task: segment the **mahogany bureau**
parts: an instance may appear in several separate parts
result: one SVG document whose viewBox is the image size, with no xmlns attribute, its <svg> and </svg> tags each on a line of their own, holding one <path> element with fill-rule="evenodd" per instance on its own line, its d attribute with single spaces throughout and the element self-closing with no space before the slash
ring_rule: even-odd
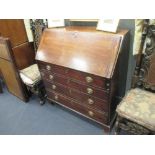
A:
<svg viewBox="0 0 155 155">
<path fill-rule="evenodd" d="M 98 31 L 96 31 L 95 27 L 78 27 L 70 26 L 63 28 L 58 28 L 46 29 L 43 34 L 37 53 L 36 58 L 44 83 L 46 89 L 47 95 L 48 100 L 53 101 L 73 111 L 99 123 L 102 124 L 105 130 L 109 131 L 113 123 L 114 118 L 115 114 L 115 109 L 117 104 L 116 99 L 116 94 L 118 94 L 119 86 L 118 82 L 119 80 L 119 65 L 120 54 L 124 48 L 124 40 L 126 40 L 126 48 L 127 46 L 127 39 L 124 38 L 128 35 L 128 30 L 121 30 L 116 34 L 109 33 Z"/>
</svg>

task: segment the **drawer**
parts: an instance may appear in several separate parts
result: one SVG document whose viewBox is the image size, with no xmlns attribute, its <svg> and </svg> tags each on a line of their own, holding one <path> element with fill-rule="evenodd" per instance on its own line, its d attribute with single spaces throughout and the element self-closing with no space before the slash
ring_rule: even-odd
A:
<svg viewBox="0 0 155 155">
<path fill-rule="evenodd" d="M 55 83 L 47 81 L 44 80 L 45 89 L 48 91 L 48 90 L 52 90 L 67 96 L 70 96 L 70 89 L 69 88 L 64 86 L 60 84 Z"/>
<path fill-rule="evenodd" d="M 73 79 L 80 81 L 85 84 L 92 86 L 101 88 L 102 89 L 107 89 L 107 84 L 109 87 L 109 83 L 107 83 L 105 78 L 101 77 L 86 73 L 78 71 L 73 70 L 69 70 L 68 72 L 68 76 Z"/>
<path fill-rule="evenodd" d="M 102 111 L 106 111 L 107 113 L 108 109 L 108 100 L 102 100 L 98 98 L 96 98 L 92 96 L 85 94 L 70 88 L 57 83 L 53 83 L 46 81 L 44 82 L 46 87 L 47 91 L 52 91 L 52 90 L 56 92 L 69 97 L 80 102 L 84 105 L 97 110 Z"/>
<path fill-rule="evenodd" d="M 67 68 L 55 65 L 51 64 L 47 64 L 46 62 L 46 64 L 40 63 L 38 65 L 40 70 L 44 70 L 47 71 L 51 73 L 57 73 L 63 75 L 67 74 L 68 70 Z"/>
<path fill-rule="evenodd" d="M 109 96 L 109 93 L 108 92 L 97 88 L 82 84 L 80 84 L 73 80 L 71 80 L 68 82 L 68 86 L 71 88 L 75 89 L 88 95 L 89 95 L 100 98 L 101 99 L 108 100 Z"/>
<path fill-rule="evenodd" d="M 44 71 L 45 70 L 41 70 L 41 74 L 42 78 L 44 81 L 48 80 L 49 81 L 58 83 L 62 84 L 66 86 L 68 85 L 69 79 L 67 78 L 61 77 L 60 75 L 58 76 L 57 74 Z"/>
<path fill-rule="evenodd" d="M 101 77 L 86 73 L 79 71 L 75 71 L 75 70 L 64 67 L 59 66 L 51 64 L 46 64 L 40 63 L 38 64 L 40 69 L 40 71 L 41 69 L 43 73 L 43 70 L 46 71 L 50 72 L 50 74 L 60 74 L 60 76 L 64 76 L 81 82 L 88 85 L 101 88 L 102 89 L 108 89 L 110 84 L 105 78 Z"/>
<path fill-rule="evenodd" d="M 47 91 L 48 98 L 57 102 L 75 111 L 79 113 L 96 121 L 102 124 L 105 124 L 103 123 L 107 124 L 108 117 L 107 117 L 106 113 L 97 111 L 88 107 L 86 107 L 80 104 L 79 103 L 72 100 L 64 96 L 54 92 L 51 92 Z"/>
<path fill-rule="evenodd" d="M 107 99 L 105 102 L 105 100 L 101 100 L 97 98 L 93 97 L 92 96 L 81 93 L 72 89 L 71 90 L 71 97 L 76 100 L 80 102 L 82 102 L 80 103 L 91 108 L 101 111 L 106 111 L 107 113 L 108 109 L 108 103 Z"/>
</svg>

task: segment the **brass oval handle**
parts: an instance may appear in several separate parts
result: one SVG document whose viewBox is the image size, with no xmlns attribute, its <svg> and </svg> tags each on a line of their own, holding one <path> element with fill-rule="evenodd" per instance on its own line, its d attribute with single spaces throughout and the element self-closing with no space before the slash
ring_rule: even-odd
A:
<svg viewBox="0 0 155 155">
<path fill-rule="evenodd" d="M 88 99 L 88 104 L 92 105 L 93 103 L 94 105 L 94 101 L 92 99 Z"/>
<path fill-rule="evenodd" d="M 51 66 L 47 65 L 46 68 L 47 70 L 51 70 Z"/>
<path fill-rule="evenodd" d="M 93 94 L 93 89 L 89 88 L 87 88 L 87 93 L 89 94 Z"/>
<path fill-rule="evenodd" d="M 92 111 L 88 111 L 88 113 L 90 116 L 94 116 L 94 113 Z"/>
<path fill-rule="evenodd" d="M 88 76 L 85 78 L 87 83 L 89 83 L 93 82 L 93 78 Z"/>
<path fill-rule="evenodd" d="M 54 76 L 53 75 L 49 75 L 49 79 L 53 80 L 54 78 Z"/>
<path fill-rule="evenodd" d="M 58 100 L 58 95 L 55 95 L 54 98 L 56 100 Z"/>
<path fill-rule="evenodd" d="M 52 89 L 55 90 L 56 89 L 56 85 L 52 85 Z"/>
</svg>

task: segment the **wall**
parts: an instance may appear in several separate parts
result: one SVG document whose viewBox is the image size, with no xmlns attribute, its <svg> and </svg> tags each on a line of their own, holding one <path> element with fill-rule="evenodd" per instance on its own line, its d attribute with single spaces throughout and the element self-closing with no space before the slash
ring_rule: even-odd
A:
<svg viewBox="0 0 155 155">
<path fill-rule="evenodd" d="M 126 85 L 126 89 L 127 91 L 130 87 L 133 73 L 135 66 L 135 59 L 132 54 L 133 50 L 134 33 L 135 28 L 135 24 L 134 19 L 121 19 L 119 24 L 119 28 L 126 28 L 130 30 L 130 48 L 129 55 L 128 70 L 127 81 Z"/>
<path fill-rule="evenodd" d="M 128 29 L 130 30 L 130 46 L 129 55 L 128 68 L 128 72 L 126 86 L 126 90 L 128 90 L 130 88 L 132 76 L 135 66 L 135 60 L 132 54 L 133 48 L 134 32 L 135 28 L 135 24 L 134 19 L 121 19 L 119 23 L 119 27 L 118 25 L 119 28 Z M 96 26 L 97 24 L 97 22 L 81 22 L 77 21 L 79 22 L 75 21 L 77 22 L 74 21 L 70 22 L 67 20 L 66 19 L 65 25 L 69 26 L 70 24 L 70 26 L 74 25 L 81 26 Z"/>
</svg>

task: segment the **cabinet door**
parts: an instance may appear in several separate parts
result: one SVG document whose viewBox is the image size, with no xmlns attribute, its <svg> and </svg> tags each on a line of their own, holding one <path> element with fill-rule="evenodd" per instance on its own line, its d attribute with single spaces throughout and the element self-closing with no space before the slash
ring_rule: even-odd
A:
<svg viewBox="0 0 155 155">
<path fill-rule="evenodd" d="M 2 72 L 5 82 L 10 93 L 11 93 L 16 96 L 25 101 L 25 98 L 22 87 L 21 83 L 22 84 L 19 77 L 18 78 L 18 73 L 16 72 L 14 67 L 12 63 L 4 59 L 0 59 L 1 72 Z"/>
</svg>

